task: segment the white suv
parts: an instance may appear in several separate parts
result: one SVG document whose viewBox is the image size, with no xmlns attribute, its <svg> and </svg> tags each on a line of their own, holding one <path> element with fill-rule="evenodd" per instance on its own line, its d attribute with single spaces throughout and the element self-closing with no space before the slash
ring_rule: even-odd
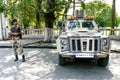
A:
<svg viewBox="0 0 120 80">
<path fill-rule="evenodd" d="M 86 19 L 83 18 L 79 19 L 71 19 L 65 22 L 64 25 L 66 27 L 64 27 L 62 32 L 60 36 L 58 38 L 56 42 L 57 42 L 57 47 L 59 58 L 59 63 L 62 67 L 63 66 L 66 64 L 66 59 L 70 59 L 83 58 L 87 59 L 88 58 L 97 60 L 99 66 L 101 66 L 105 67 L 108 63 L 109 59 L 110 47 L 110 38 L 109 40 L 108 36 L 102 34 L 98 29 L 98 27 L 95 22 L 92 18 Z M 59 24 L 63 24 L 61 23 L 63 22 L 59 23 Z"/>
</svg>

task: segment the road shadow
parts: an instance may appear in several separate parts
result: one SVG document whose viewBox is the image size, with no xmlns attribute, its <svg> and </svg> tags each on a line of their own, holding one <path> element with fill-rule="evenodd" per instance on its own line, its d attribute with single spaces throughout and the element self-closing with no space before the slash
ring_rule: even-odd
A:
<svg viewBox="0 0 120 80">
<path fill-rule="evenodd" d="M 112 72 L 110 71 L 108 67 L 102 68 L 104 67 L 98 67 L 96 63 L 94 62 L 88 63 L 90 62 L 83 61 L 79 61 L 81 62 L 70 62 L 65 66 L 62 67 L 58 65 L 56 66 L 54 71 L 51 73 L 50 73 L 52 80 L 68 79 L 83 80 L 111 80 L 113 76 Z"/>
<path fill-rule="evenodd" d="M 5 78 L 9 78 L 9 79 L 9 80 L 43 80 L 47 79 L 56 80 L 74 79 L 75 80 L 111 80 L 114 76 L 114 75 L 111 71 L 109 67 L 110 66 L 111 66 L 111 61 L 110 63 L 107 67 L 103 68 L 104 67 L 99 67 L 95 61 L 88 61 L 82 60 L 73 62 L 69 61 L 66 66 L 61 67 L 61 66 L 58 65 L 58 57 L 55 49 L 27 49 L 25 50 L 26 58 L 26 62 L 24 63 L 22 63 L 20 59 L 18 62 L 14 62 L 13 59 L 13 54 L 7 54 L 1 53 L 5 56 L 1 59 L 0 72 L 0 80 L 8 80 Z M 113 56 L 112 59 L 118 58 L 117 56 Z M 114 62 L 117 64 L 119 62 L 112 61 Z M 10 79 L 11 77 L 13 78 L 11 79 Z M 6 79 L 3 79 L 4 78 Z"/>
<path fill-rule="evenodd" d="M 47 54 L 49 53 L 45 54 L 46 57 L 42 56 L 40 56 L 44 62 L 50 64 L 48 63 L 52 63 L 53 66 L 51 66 L 55 68 L 53 69 L 49 72 L 46 74 L 45 74 L 36 80 L 46 79 L 59 80 L 73 79 L 78 80 L 111 80 L 113 76 L 113 75 L 109 68 L 109 64 L 107 67 L 99 67 L 96 62 L 97 61 L 89 61 L 83 60 L 71 62 L 71 61 L 67 63 L 67 65 L 62 67 L 58 65 L 58 58 L 57 54 L 53 54 L 51 51 L 51 53 Z"/>
<path fill-rule="evenodd" d="M 18 76 L 16 75 L 19 75 L 17 74 L 22 75 L 20 76 L 24 78 L 24 76 L 19 73 L 21 70 L 19 66 L 22 64 L 21 60 L 20 60 L 17 62 L 14 61 L 14 56 L 13 58 L 14 55 L 12 49 L 4 48 L 5 49 L 0 49 L 0 80 L 18 80 Z"/>
</svg>

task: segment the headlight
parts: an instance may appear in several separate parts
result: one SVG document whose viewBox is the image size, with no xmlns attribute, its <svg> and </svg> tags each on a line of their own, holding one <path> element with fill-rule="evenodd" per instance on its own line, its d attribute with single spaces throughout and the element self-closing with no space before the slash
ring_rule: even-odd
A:
<svg viewBox="0 0 120 80">
<path fill-rule="evenodd" d="M 103 39 L 102 41 L 102 45 L 105 46 L 107 45 L 107 39 Z"/>
<path fill-rule="evenodd" d="M 67 39 L 66 38 L 62 38 L 61 41 L 61 42 L 62 45 L 66 45 L 67 43 Z"/>
</svg>

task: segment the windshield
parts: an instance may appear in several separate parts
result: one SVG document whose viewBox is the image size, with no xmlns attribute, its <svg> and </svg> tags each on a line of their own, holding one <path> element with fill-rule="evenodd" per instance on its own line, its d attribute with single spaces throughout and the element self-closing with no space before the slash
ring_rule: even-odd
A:
<svg viewBox="0 0 120 80">
<path fill-rule="evenodd" d="M 91 23 L 93 22 L 82 22 L 82 28 L 89 28 L 90 30 L 94 28 L 93 24 Z"/>
<path fill-rule="evenodd" d="M 80 23 L 77 21 L 70 21 L 68 25 L 68 29 L 78 28 L 77 27 L 79 28 L 80 27 Z"/>
</svg>

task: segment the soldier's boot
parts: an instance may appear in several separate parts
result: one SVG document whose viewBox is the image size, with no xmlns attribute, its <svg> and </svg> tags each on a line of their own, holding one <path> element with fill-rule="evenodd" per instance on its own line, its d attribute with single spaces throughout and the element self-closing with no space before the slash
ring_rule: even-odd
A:
<svg viewBox="0 0 120 80">
<path fill-rule="evenodd" d="M 22 55 L 22 62 L 25 62 L 25 55 Z"/>
<path fill-rule="evenodd" d="M 15 60 L 13 61 L 18 61 L 18 55 L 15 55 Z"/>
</svg>

